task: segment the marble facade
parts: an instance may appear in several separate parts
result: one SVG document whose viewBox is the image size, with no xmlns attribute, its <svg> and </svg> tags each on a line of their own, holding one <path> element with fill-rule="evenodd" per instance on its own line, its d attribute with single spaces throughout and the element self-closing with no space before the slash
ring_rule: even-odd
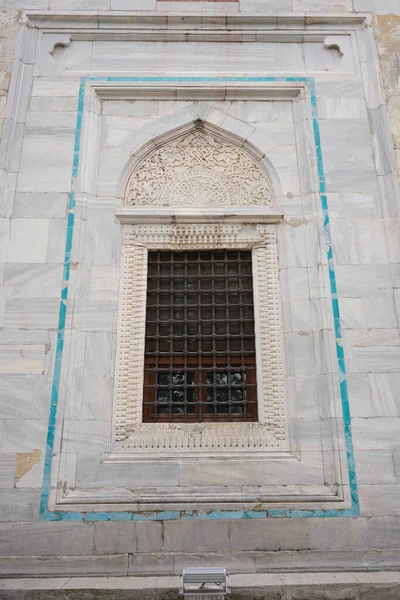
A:
<svg viewBox="0 0 400 600">
<path fill-rule="evenodd" d="M 399 437 L 400 431 L 400 241 L 396 102 L 386 102 L 388 72 L 374 14 L 400 16 L 395 0 L 247 0 L 216 2 L 93 0 L 0 0 L 5 72 L 12 69 L 11 86 L 5 86 L 1 153 L 0 248 L 0 555 L 0 576 L 43 574 L 173 574 L 185 566 L 221 562 L 234 572 L 263 572 L 269 570 L 341 570 L 400 567 L 400 481 Z M 260 425 L 224 432 L 143 426 L 140 416 L 140 379 L 142 370 L 143 278 L 148 247 L 200 248 L 209 243 L 216 247 L 250 247 L 253 251 L 257 290 L 257 343 L 261 415 Z M 170 172 L 159 202 L 150 201 L 156 176 L 151 169 L 163 151 L 182 156 L 182 146 L 189 137 L 192 145 L 217 144 L 220 153 L 239 155 L 243 171 L 234 188 L 231 173 L 207 166 L 211 196 L 193 180 L 188 195 L 185 160 Z M 145 192 L 136 192 L 143 173 L 150 179 Z M 248 201 L 241 193 L 242 178 L 252 191 Z M 204 180 L 205 170 L 197 169 L 193 175 Z"/>
</svg>

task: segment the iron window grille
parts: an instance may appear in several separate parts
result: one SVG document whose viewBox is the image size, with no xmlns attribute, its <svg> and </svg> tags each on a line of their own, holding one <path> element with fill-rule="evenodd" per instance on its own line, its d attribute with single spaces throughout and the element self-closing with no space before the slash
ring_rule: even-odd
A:
<svg viewBox="0 0 400 600">
<path fill-rule="evenodd" d="M 175 251 L 149 251 L 148 264 L 143 409 L 144 423 L 165 422 L 249 422 L 258 421 L 252 265 L 252 252 L 247 250 L 221 250 Z"/>
</svg>

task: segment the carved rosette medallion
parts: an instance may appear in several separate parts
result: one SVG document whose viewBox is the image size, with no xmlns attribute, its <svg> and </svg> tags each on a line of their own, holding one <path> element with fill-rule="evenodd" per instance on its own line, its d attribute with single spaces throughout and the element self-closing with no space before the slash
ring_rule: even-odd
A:
<svg viewBox="0 0 400 600">
<path fill-rule="evenodd" d="M 150 153 L 138 164 L 129 180 L 126 193 L 126 206 L 166 207 L 177 206 L 185 207 L 217 206 L 272 206 L 272 186 L 267 174 L 252 156 L 240 147 L 221 139 L 200 127 L 166 144 Z"/>
</svg>

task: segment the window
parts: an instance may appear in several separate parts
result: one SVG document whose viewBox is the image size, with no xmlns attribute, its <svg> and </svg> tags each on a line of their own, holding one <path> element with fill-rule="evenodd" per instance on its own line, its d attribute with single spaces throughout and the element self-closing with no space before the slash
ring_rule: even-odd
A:
<svg viewBox="0 0 400 600">
<path fill-rule="evenodd" d="M 147 297 L 143 405 L 143 422 L 240 422 L 257 421 L 257 397 L 252 262 L 252 251 L 219 249 L 192 251 L 150 251 L 148 257 Z"/>
<path fill-rule="evenodd" d="M 212 223 L 135 223 L 127 225 L 123 240 L 123 268 L 118 341 L 116 398 L 114 412 L 115 452 L 129 453 L 131 458 L 166 456 L 188 456 L 193 452 L 214 455 L 226 450 L 239 456 L 253 448 L 275 451 L 286 446 L 287 437 L 282 352 L 282 336 L 276 234 L 276 226 L 268 224 Z"/>
</svg>

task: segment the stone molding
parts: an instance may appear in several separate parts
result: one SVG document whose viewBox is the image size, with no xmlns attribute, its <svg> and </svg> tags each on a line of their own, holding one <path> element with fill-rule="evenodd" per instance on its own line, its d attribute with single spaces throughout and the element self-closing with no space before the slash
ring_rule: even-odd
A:
<svg viewBox="0 0 400 600">
<path fill-rule="evenodd" d="M 242 452 L 254 451 L 254 460 L 258 457 L 258 452 L 287 450 L 287 430 L 284 392 L 283 359 L 276 234 L 274 225 L 181 224 L 177 225 L 129 225 L 124 235 L 122 288 L 117 365 L 117 379 L 114 422 L 115 428 L 115 442 L 112 454 L 129 452 L 133 457 L 148 458 L 182 455 L 216 455 L 227 453 L 231 456 L 240 456 Z M 253 269 L 256 322 L 257 376 L 260 421 L 256 423 L 186 424 L 142 424 L 142 410 L 147 269 L 147 249 L 189 250 L 206 248 L 238 248 L 251 249 L 253 253 Z"/>
<path fill-rule="evenodd" d="M 164 509 L 166 505 L 184 509 L 198 505 L 222 507 L 224 502 L 238 503 L 244 508 L 252 509 L 255 504 L 307 503 L 316 502 L 335 507 L 341 500 L 336 483 L 339 471 L 315 477 L 315 464 L 314 453 L 302 453 L 298 440 L 296 414 L 293 408 L 293 390 L 286 373 L 285 381 L 289 419 L 287 440 L 280 443 L 280 448 L 243 448 L 236 454 L 228 449 L 220 453 L 190 450 L 168 454 L 155 448 L 138 452 L 128 448 L 121 451 L 121 443 L 115 443 L 110 429 L 96 447 L 97 454 L 92 453 L 90 459 L 78 459 L 79 477 L 74 475 L 74 448 L 64 436 L 63 453 L 66 458 L 59 471 L 59 492 L 51 497 L 52 508 L 83 510 L 116 506 L 118 510 L 133 510 Z M 127 183 L 136 165 L 151 151 L 193 129 L 194 124 L 200 119 L 205 129 L 244 149 L 264 168 L 273 184 L 275 208 L 267 206 L 223 207 L 199 207 L 117 207 L 114 214 L 123 225 L 122 232 L 129 234 L 137 224 L 147 225 L 237 225 L 244 227 L 279 223 L 282 219 L 282 192 L 278 173 L 256 145 L 249 138 L 249 131 L 243 128 L 243 122 L 233 118 L 225 121 L 222 113 L 211 108 L 203 102 L 197 102 L 171 117 L 158 119 L 151 128 L 144 128 L 127 149 L 128 158 L 118 180 L 116 196 L 122 204 Z M 228 98 L 274 100 L 278 98 L 291 101 L 297 118 L 301 118 L 299 145 L 305 158 L 310 156 L 305 141 L 308 130 L 302 131 L 308 115 L 308 85 L 302 81 L 212 82 L 202 89 L 199 83 L 187 84 L 178 80 L 175 85 L 162 81 L 151 86 L 148 82 L 104 80 L 92 79 L 85 80 L 84 88 L 85 106 L 83 124 L 85 134 L 83 139 L 98 142 L 99 115 L 103 99 L 139 99 L 153 92 L 158 99 L 170 99 L 171 96 L 191 99 L 201 91 L 202 99 Z M 227 461 L 234 470 L 241 464 L 264 473 L 264 480 L 278 468 L 286 482 L 284 486 L 273 485 L 258 498 L 252 486 L 217 486 L 192 481 L 188 475 L 192 462 L 200 459 L 204 469 L 211 469 L 214 478 L 225 473 Z M 91 193 L 92 172 L 96 173 L 93 148 L 83 144 L 75 194 L 78 200 L 87 198 L 82 193 Z M 285 244 L 279 237 L 281 259 L 285 265 Z M 163 475 L 156 473 L 156 466 L 159 462 L 162 453 Z M 313 162 L 306 160 L 307 173 L 313 173 Z M 306 492 L 303 483 L 310 478 L 316 484 L 308 483 Z M 301 478 L 302 485 L 287 483 Z M 110 395 L 107 410 L 114 404 Z M 87 488 L 82 479 L 83 471 L 87 480 Z M 270 225 L 269 229 L 278 231 L 282 229 Z M 325 445 L 333 445 L 328 438 Z M 143 469 L 147 475 L 143 482 Z M 136 482 L 134 491 L 131 482 Z"/>
<path fill-rule="evenodd" d="M 47 29 L 72 28 L 84 24 L 86 28 L 100 29 L 104 28 L 125 29 L 129 25 L 130 32 L 140 29 L 143 33 L 147 30 L 158 30 L 165 35 L 165 29 L 177 29 L 182 33 L 186 30 L 209 30 L 213 31 L 224 30 L 232 33 L 232 29 L 249 31 L 260 30 L 274 31 L 278 28 L 297 27 L 301 29 L 306 27 L 318 29 L 328 27 L 335 29 L 352 28 L 362 25 L 369 19 L 368 15 L 343 13 L 296 13 L 275 15 L 249 14 L 205 14 L 201 12 L 188 14 L 177 11 L 173 13 L 121 11 L 116 14 L 112 14 L 108 11 L 93 11 L 77 12 L 71 11 L 64 13 L 56 11 L 44 11 L 27 10 L 25 14 L 26 24 L 32 28 Z M 238 41 L 231 35 L 232 41 Z M 263 41 L 258 39 L 249 41 Z"/>
</svg>

